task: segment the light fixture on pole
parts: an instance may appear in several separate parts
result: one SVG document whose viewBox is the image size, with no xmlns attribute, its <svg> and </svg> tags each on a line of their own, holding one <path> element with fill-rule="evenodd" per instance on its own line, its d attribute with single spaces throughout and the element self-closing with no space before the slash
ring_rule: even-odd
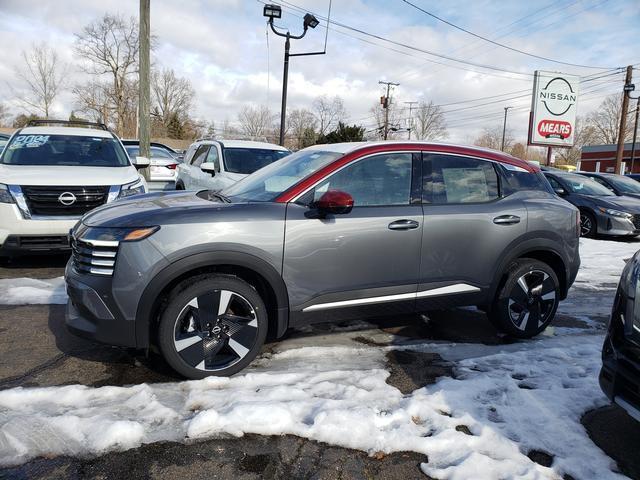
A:
<svg viewBox="0 0 640 480">
<path fill-rule="evenodd" d="M 503 130 L 502 134 L 501 151 L 504 151 L 505 145 L 506 124 L 507 120 L 507 113 L 509 109 L 514 108 L 509 106 L 510 107 L 504 107 L 504 115 Z"/>
<path fill-rule="evenodd" d="M 285 45 L 282 94 L 279 144 L 284 146 L 286 114 L 287 89 L 288 79 L 288 72 L 290 52 L 290 39 L 302 39 L 309 28 L 315 28 L 320 24 L 315 16 L 309 13 L 305 14 L 303 20 L 303 32 L 299 35 L 291 35 L 288 30 L 284 33 L 278 31 L 273 22 L 274 18 L 281 18 L 282 10 L 280 5 L 268 4 L 264 6 L 263 15 L 269 19 L 268 22 L 271 29 L 276 35 L 286 38 Z"/>
</svg>

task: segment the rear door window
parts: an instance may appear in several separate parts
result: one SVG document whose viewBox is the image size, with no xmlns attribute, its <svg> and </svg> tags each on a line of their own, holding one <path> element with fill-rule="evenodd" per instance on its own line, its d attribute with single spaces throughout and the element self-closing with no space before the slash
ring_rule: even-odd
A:
<svg viewBox="0 0 640 480">
<path fill-rule="evenodd" d="M 468 157 L 437 154 L 425 154 L 423 164 L 423 199 L 424 203 L 441 204 L 481 203 L 493 201 L 499 197 L 498 176 L 496 170 L 491 162 Z"/>
</svg>

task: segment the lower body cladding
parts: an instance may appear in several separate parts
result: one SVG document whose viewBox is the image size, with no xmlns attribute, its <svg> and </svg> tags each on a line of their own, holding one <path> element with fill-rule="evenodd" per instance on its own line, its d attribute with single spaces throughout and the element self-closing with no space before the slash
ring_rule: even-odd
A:
<svg viewBox="0 0 640 480">
<path fill-rule="evenodd" d="M 24 219 L 16 204 L 8 204 L 0 203 L 0 256 L 13 256 L 30 253 L 64 252 L 70 249 L 68 233 L 70 229 L 77 223 L 77 218 L 70 218 Z"/>
<path fill-rule="evenodd" d="M 622 407 L 632 417 L 640 422 L 640 317 L 634 314 L 635 304 L 634 300 L 628 298 L 619 288 L 616 298 L 608 332 L 604 343 L 602 355 L 603 363 L 599 378 L 601 388 L 610 400 Z"/>
<path fill-rule="evenodd" d="M 598 216 L 597 225 L 597 234 L 616 236 L 635 236 L 640 235 L 640 221 L 633 219 L 629 219 L 602 214 Z"/>
</svg>

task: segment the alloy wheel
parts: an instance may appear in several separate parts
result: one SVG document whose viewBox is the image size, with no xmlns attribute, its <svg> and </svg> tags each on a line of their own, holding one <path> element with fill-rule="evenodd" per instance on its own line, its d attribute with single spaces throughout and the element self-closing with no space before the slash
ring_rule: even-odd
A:
<svg viewBox="0 0 640 480">
<path fill-rule="evenodd" d="M 589 236 L 592 232 L 594 227 L 592 219 L 587 215 L 581 212 L 580 217 L 580 228 L 581 236 Z"/>
<path fill-rule="evenodd" d="M 220 370 L 231 366 L 243 359 L 255 344 L 258 334 L 258 323 L 254 307 L 242 296 L 230 290 L 214 290 L 194 298 L 186 304 L 176 319 L 174 331 L 174 342 L 175 350 L 185 363 L 198 370 L 209 371 Z"/>
<path fill-rule="evenodd" d="M 553 279 L 546 273 L 540 270 L 532 270 L 519 277 L 514 286 L 508 300 L 508 313 L 511 321 L 516 328 L 522 331 L 535 330 L 541 327 L 550 320 L 551 316 L 554 311 L 556 300 L 556 293 L 557 287 Z"/>
</svg>

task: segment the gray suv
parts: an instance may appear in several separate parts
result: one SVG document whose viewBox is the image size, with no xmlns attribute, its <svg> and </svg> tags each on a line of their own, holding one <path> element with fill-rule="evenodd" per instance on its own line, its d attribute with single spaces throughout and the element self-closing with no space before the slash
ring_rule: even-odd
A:
<svg viewBox="0 0 640 480">
<path fill-rule="evenodd" d="M 66 323 L 72 332 L 104 343 L 143 349 L 155 346 L 177 372 L 189 378 L 234 374 L 252 362 L 267 337 L 278 338 L 291 326 L 471 305 L 483 309 L 498 328 L 519 339 L 532 337 L 546 328 L 575 278 L 579 265 L 579 216 L 576 208 L 555 195 L 537 167 L 503 153 L 470 147 L 416 142 L 323 144 L 304 149 L 266 167 L 219 194 L 209 191 L 156 193 L 124 200 L 89 212 L 72 230 L 73 255 L 66 268 L 68 301 Z"/>
</svg>

